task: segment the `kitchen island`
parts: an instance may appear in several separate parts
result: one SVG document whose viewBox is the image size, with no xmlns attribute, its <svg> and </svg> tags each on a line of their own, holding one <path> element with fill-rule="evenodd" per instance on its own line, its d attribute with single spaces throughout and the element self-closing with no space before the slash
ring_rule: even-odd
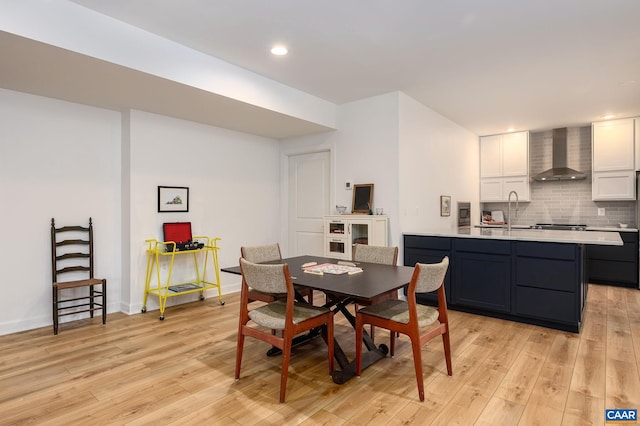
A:
<svg viewBox="0 0 640 426">
<path fill-rule="evenodd" d="M 413 266 L 416 262 L 429 263 L 439 262 L 444 255 L 450 257 L 450 267 L 444 280 L 449 308 L 574 332 L 580 331 L 587 289 L 586 256 L 585 245 L 620 246 L 624 243 L 617 232 L 590 232 L 526 229 L 466 228 L 449 232 L 443 231 L 412 233 L 404 233 L 404 265 Z M 437 300 L 433 294 L 421 294 L 418 299 L 420 303 L 433 304 Z"/>
</svg>

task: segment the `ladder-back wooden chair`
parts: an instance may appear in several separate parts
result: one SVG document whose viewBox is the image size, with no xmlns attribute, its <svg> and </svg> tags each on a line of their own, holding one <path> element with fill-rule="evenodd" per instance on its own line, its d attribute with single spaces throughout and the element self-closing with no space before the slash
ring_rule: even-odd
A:
<svg viewBox="0 0 640 426">
<path fill-rule="evenodd" d="M 80 226 L 67 226 L 56 228 L 53 217 L 51 223 L 52 282 L 53 304 L 53 326 L 54 334 L 58 334 L 59 317 L 87 312 L 93 317 L 95 311 L 102 310 L 102 323 L 106 324 L 107 290 L 106 279 L 94 278 L 94 248 L 92 219 L 90 217 L 88 227 Z M 88 296 L 79 294 L 81 287 L 88 287 Z M 61 280 L 62 274 L 67 279 Z M 66 299 L 62 299 L 64 291 Z M 65 293 L 71 293 L 70 297 Z M 100 289 L 95 289 L 96 285 Z"/>
</svg>

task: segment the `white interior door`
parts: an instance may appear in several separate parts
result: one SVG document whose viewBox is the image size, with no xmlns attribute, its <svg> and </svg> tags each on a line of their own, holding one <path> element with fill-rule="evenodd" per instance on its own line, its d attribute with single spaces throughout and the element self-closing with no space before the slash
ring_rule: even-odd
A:
<svg viewBox="0 0 640 426">
<path fill-rule="evenodd" d="M 316 153 L 295 155 L 289 156 L 288 167 L 289 173 L 288 182 L 289 251 L 288 256 L 295 256 L 304 254 L 322 256 L 324 252 L 323 216 L 330 212 L 330 153 L 326 151 Z"/>
</svg>

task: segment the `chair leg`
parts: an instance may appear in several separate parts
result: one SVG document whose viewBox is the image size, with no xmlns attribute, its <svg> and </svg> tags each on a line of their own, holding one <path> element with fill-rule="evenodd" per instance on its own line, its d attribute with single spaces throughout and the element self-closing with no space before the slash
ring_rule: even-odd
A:
<svg viewBox="0 0 640 426">
<path fill-rule="evenodd" d="M 370 325 L 370 336 L 373 343 L 374 339 L 375 327 L 372 325 Z"/>
<path fill-rule="evenodd" d="M 308 303 L 311 305 L 313 305 L 313 289 L 311 289 L 309 290 L 308 299 Z"/>
<path fill-rule="evenodd" d="M 103 279 L 102 284 L 102 321 L 103 325 L 106 324 L 107 308 L 107 290 L 106 279 Z"/>
<path fill-rule="evenodd" d="M 241 330 L 239 330 L 238 334 L 237 345 L 236 356 L 235 379 L 239 379 L 240 377 L 241 364 L 242 360 L 243 352 L 244 339 L 245 337 Z"/>
<path fill-rule="evenodd" d="M 281 376 L 280 397 L 279 402 L 284 404 L 285 400 L 286 387 L 288 376 L 288 369 L 290 360 L 292 343 L 293 336 L 289 334 L 289 332 L 285 330 L 285 334 L 282 351 L 282 367 Z"/>
<path fill-rule="evenodd" d="M 328 354 L 329 374 L 332 374 L 334 370 L 334 330 L 333 317 L 333 313 L 331 313 L 330 320 L 328 321 L 326 326 L 327 330 L 327 338 Z"/>
<path fill-rule="evenodd" d="M 395 354 L 395 346 L 397 333 L 394 331 L 390 331 L 390 339 L 389 356 L 393 358 Z"/>
<path fill-rule="evenodd" d="M 52 296 L 53 304 L 52 302 L 53 308 L 52 312 L 53 318 L 53 327 L 54 335 L 58 335 L 58 289 L 54 286 L 52 292 Z"/>
<path fill-rule="evenodd" d="M 94 286 L 92 285 L 89 286 L 89 291 L 90 295 L 89 296 L 90 312 L 90 317 L 93 318 L 94 316 L 94 291 Z"/>
<path fill-rule="evenodd" d="M 422 403 L 424 400 L 424 388 L 423 375 L 421 355 L 421 348 L 419 332 L 414 332 L 412 331 L 409 336 L 410 337 L 413 351 L 414 364 L 418 389 L 419 398 Z"/>
<path fill-rule="evenodd" d="M 447 367 L 447 371 L 449 376 L 452 376 L 452 364 L 451 357 L 450 338 L 448 328 L 448 323 L 447 326 L 447 331 L 444 333 L 442 335 L 444 350 L 446 363 Z"/>
</svg>

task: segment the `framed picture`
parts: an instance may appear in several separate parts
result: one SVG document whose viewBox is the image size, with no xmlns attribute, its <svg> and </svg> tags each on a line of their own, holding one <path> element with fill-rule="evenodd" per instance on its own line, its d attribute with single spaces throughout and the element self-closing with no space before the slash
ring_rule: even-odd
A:
<svg viewBox="0 0 640 426">
<path fill-rule="evenodd" d="M 451 197 L 449 196 L 440 196 L 440 216 L 450 216 L 451 212 Z"/>
<path fill-rule="evenodd" d="M 189 212 L 189 187 L 158 186 L 158 212 Z"/>
<path fill-rule="evenodd" d="M 373 194 L 373 184 L 357 184 L 353 186 L 353 196 L 352 213 L 361 213 L 368 214 L 372 208 Z"/>
</svg>

